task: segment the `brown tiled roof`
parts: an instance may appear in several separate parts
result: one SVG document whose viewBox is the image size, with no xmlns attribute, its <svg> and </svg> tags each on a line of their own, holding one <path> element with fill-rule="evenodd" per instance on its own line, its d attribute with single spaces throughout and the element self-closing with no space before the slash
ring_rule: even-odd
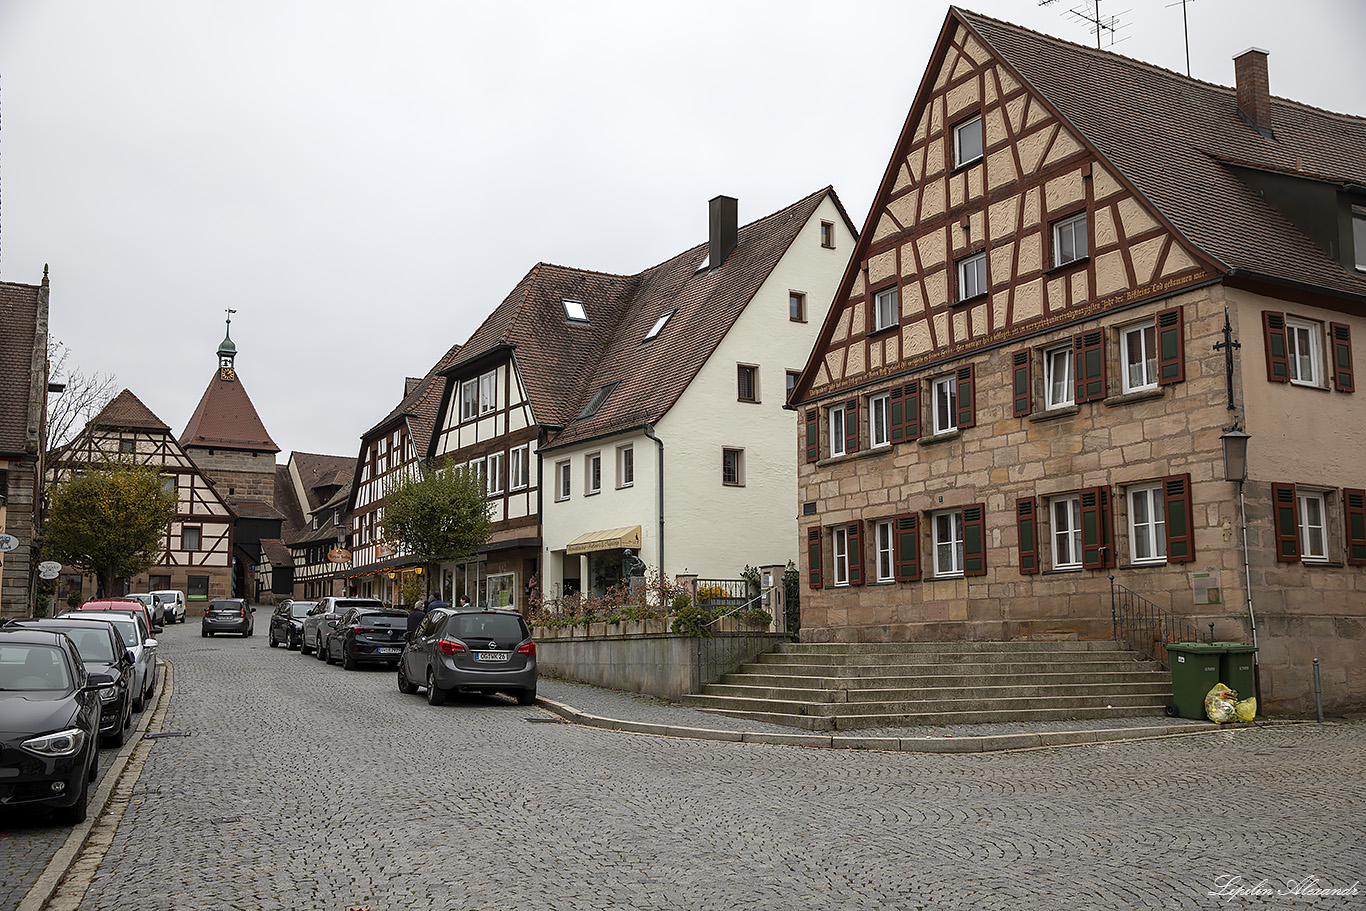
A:
<svg viewBox="0 0 1366 911">
<path fill-rule="evenodd" d="M 326 488 L 340 488 L 350 482 L 356 461 L 355 457 L 317 454 L 296 451 L 291 454 L 290 461 L 294 466 L 305 489 L 307 502 L 299 505 L 304 513 L 319 508 L 323 503 L 324 498 L 331 499 L 335 494 L 335 490 L 330 491 Z"/>
<path fill-rule="evenodd" d="M 297 500 L 288 465 L 276 465 L 274 496 L 275 507 L 286 517 L 281 529 L 282 540 L 288 541 L 300 534 L 305 525 L 303 512 Z"/>
<path fill-rule="evenodd" d="M 28 416 L 35 385 L 32 381 L 33 361 L 38 328 L 40 286 L 0 282 L 0 396 L 0 453 L 23 454 L 36 444 L 36 434 L 28 433 Z"/>
<path fill-rule="evenodd" d="M 440 373 L 457 360 L 463 346 L 458 344 L 452 346 L 420 380 L 405 379 L 405 396 L 393 410 L 362 436 L 361 453 L 375 434 L 387 430 L 398 418 L 407 417 L 409 431 L 417 453 L 421 456 L 426 452 L 437 418 L 445 379 Z"/>
<path fill-rule="evenodd" d="M 1109 52 L 1077 45 L 970 12 L 952 9 L 968 26 L 1158 210 L 1192 244 L 1231 271 L 1306 284 L 1353 296 L 1366 295 L 1366 277 L 1344 267 L 1320 248 L 1236 175 L 1229 162 L 1335 184 L 1366 184 L 1366 118 L 1324 111 L 1285 98 L 1271 98 L 1271 124 L 1276 138 L 1265 139 L 1239 115 L 1235 89 L 1201 81 Z"/>
<path fill-rule="evenodd" d="M 286 516 L 269 503 L 257 499 L 233 497 L 224 497 L 225 501 L 239 518 L 264 519 L 277 519 L 284 520 Z"/>
<path fill-rule="evenodd" d="M 537 424 L 564 427 L 551 441 L 557 445 L 658 421 L 682 394 L 822 201 L 829 197 L 839 204 L 832 188 L 826 187 L 779 211 L 739 228 L 736 246 L 719 268 L 697 271 L 709 252 L 705 242 L 639 274 L 626 277 L 542 263 L 533 268 L 466 343 L 446 374 L 459 378 L 479 372 L 479 359 L 500 348 L 511 348 Z M 593 417 L 575 420 L 596 391 L 609 382 L 618 384 Z M 562 300 L 581 300 L 588 312 L 588 325 L 567 323 Z M 675 313 L 656 339 L 642 344 L 645 335 L 660 316 L 671 309 Z"/>
<path fill-rule="evenodd" d="M 273 567 L 293 567 L 292 554 L 282 539 L 261 539 L 259 543 L 262 551 Z"/>
<path fill-rule="evenodd" d="M 180 438 L 180 445 L 276 453 L 280 451 L 267 432 L 256 411 L 239 376 L 232 380 L 224 380 L 216 370 L 195 411 Z"/>
<path fill-rule="evenodd" d="M 145 429 L 169 432 L 171 428 L 163 422 L 135 395 L 125 388 L 89 422 L 91 427 L 122 429 Z"/>
</svg>

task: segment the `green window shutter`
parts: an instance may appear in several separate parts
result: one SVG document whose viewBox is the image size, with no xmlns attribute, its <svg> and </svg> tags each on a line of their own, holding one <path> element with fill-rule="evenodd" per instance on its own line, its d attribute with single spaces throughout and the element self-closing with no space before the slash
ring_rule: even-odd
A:
<svg viewBox="0 0 1366 911">
<path fill-rule="evenodd" d="M 863 556 L 862 525 L 861 521 L 847 524 L 848 570 L 848 580 L 850 585 L 863 585 Z"/>
<path fill-rule="evenodd" d="M 975 426 L 975 392 L 974 385 L 975 365 L 970 364 L 957 370 L 955 376 L 957 391 L 957 404 L 956 425 L 959 430 Z"/>
<path fill-rule="evenodd" d="M 1163 483 L 1167 563 L 1185 563 L 1194 561 L 1193 544 L 1193 523 L 1189 474 L 1165 477 Z"/>
<path fill-rule="evenodd" d="M 904 514 L 894 517 L 893 555 L 896 580 L 900 582 L 909 581 L 919 581 L 921 577 L 918 544 L 918 517 L 914 514 Z"/>
<path fill-rule="evenodd" d="M 808 575 L 810 589 L 822 589 L 822 569 L 821 530 L 820 526 L 814 526 L 807 529 Z"/>
<path fill-rule="evenodd" d="M 1156 316 L 1156 326 L 1158 365 L 1158 385 L 1169 385 L 1185 381 L 1183 311 L 1181 307 L 1175 307 L 1158 312 Z"/>
<path fill-rule="evenodd" d="M 1106 394 L 1105 369 L 1104 330 L 1096 329 L 1073 336 L 1075 399 L 1076 404 L 1103 399 Z"/>
<path fill-rule="evenodd" d="M 858 452 L 858 433 L 859 403 L 857 399 L 850 399 L 845 404 L 845 454 Z"/>
<path fill-rule="evenodd" d="M 1346 561 L 1349 565 L 1366 565 L 1366 490 L 1358 489 L 1344 489 L 1343 494 L 1345 523 Z"/>
<path fill-rule="evenodd" d="M 1296 488 L 1294 484 L 1272 483 L 1272 505 L 1278 562 L 1298 562 L 1300 558 L 1299 549 L 1299 537 Z"/>
<path fill-rule="evenodd" d="M 806 462 L 811 463 L 819 460 L 819 409 L 811 408 L 805 411 L 805 430 L 806 434 L 805 445 L 805 454 Z"/>
<path fill-rule="evenodd" d="M 914 381 L 904 386 L 904 439 L 908 441 L 917 440 L 920 435 L 920 385 L 918 381 Z"/>
<path fill-rule="evenodd" d="M 1108 487 L 1095 487 L 1081 490 L 1079 494 L 1081 519 L 1082 563 L 1084 569 L 1102 569 L 1114 565 L 1110 491 Z"/>
<path fill-rule="evenodd" d="M 904 416 L 905 412 L 903 391 L 899 386 L 889 391 L 889 425 L 890 439 L 893 444 L 904 441 L 905 435 Z"/>
<path fill-rule="evenodd" d="M 985 545 L 985 504 L 975 504 L 963 508 L 964 564 L 964 576 L 981 576 L 986 574 Z"/>
<path fill-rule="evenodd" d="M 1289 382 L 1289 366 L 1288 347 L 1285 326 L 1285 317 L 1283 313 L 1263 310 L 1264 334 L 1268 381 L 1285 383 Z"/>
<path fill-rule="evenodd" d="M 1030 414 L 1032 409 L 1031 353 L 1028 348 L 1012 353 L 1012 380 L 1013 402 L 1013 416 L 1020 417 Z"/>
<path fill-rule="evenodd" d="M 1350 331 L 1350 326 L 1339 323 L 1330 323 L 1329 336 L 1332 353 L 1334 387 L 1339 391 L 1349 393 L 1354 391 L 1354 376 L 1352 364 L 1352 353 Z"/>
<path fill-rule="evenodd" d="M 1039 572 L 1039 566 L 1037 532 L 1037 505 L 1034 496 L 1016 499 L 1016 515 L 1019 543 L 1019 566 L 1021 574 L 1035 574 Z"/>
</svg>

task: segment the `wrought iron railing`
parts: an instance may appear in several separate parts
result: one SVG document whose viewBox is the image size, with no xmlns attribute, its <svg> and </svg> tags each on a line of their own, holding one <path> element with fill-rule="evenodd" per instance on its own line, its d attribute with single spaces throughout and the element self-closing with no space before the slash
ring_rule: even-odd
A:
<svg viewBox="0 0 1366 911">
<path fill-rule="evenodd" d="M 695 639 L 696 686 L 713 682 L 759 654 L 770 650 L 788 638 L 784 630 L 785 617 L 781 607 L 781 582 L 765 587 L 758 587 L 745 580 L 698 580 L 693 583 L 695 604 L 710 611 L 723 611 L 703 625 L 704 634 Z M 767 622 L 757 615 L 761 612 L 767 616 Z"/>
<path fill-rule="evenodd" d="M 1207 641 L 1203 639 L 1199 629 L 1191 623 L 1181 619 L 1149 600 L 1119 584 L 1110 576 L 1114 639 L 1130 650 L 1138 652 L 1148 659 L 1155 660 L 1164 668 L 1169 668 L 1165 645 L 1172 642 L 1189 642 L 1212 641 L 1212 629 Z"/>
</svg>

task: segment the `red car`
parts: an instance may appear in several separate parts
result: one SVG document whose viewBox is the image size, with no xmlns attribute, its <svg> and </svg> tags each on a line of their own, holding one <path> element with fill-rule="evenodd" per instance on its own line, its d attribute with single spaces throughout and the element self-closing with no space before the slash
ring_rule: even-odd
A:
<svg viewBox="0 0 1366 911">
<path fill-rule="evenodd" d="M 146 606 L 136 599 L 120 598 L 110 598 L 106 599 L 92 599 L 80 605 L 75 609 L 81 611 L 88 610 L 117 611 L 140 614 L 146 622 L 148 630 L 153 634 L 160 632 L 161 628 L 159 623 L 154 622 Z"/>
</svg>

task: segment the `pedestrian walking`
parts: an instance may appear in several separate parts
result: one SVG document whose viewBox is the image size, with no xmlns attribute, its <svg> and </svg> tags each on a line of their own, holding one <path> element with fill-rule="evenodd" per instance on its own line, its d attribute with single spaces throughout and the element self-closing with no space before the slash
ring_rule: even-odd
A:
<svg viewBox="0 0 1366 911">
<path fill-rule="evenodd" d="M 427 609 L 423 601 L 419 600 L 415 606 L 410 611 L 407 618 L 406 627 L 406 638 L 411 639 L 417 629 L 426 615 Z"/>
</svg>

